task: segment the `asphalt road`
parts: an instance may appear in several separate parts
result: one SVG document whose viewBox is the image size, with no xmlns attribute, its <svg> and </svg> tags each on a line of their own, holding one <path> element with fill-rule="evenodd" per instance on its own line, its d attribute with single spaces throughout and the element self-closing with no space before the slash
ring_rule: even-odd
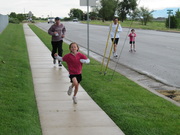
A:
<svg viewBox="0 0 180 135">
<path fill-rule="evenodd" d="M 136 40 L 136 48 L 137 52 L 133 53 L 129 52 L 130 45 L 129 44 L 129 39 L 127 36 L 131 30 L 128 28 L 123 28 L 123 32 L 121 32 L 120 36 L 120 40 L 118 46 L 118 53 L 120 57 L 115 60 L 112 56 L 111 58 L 120 63 L 137 71 L 148 75 L 162 82 L 176 87 L 180 87 L 180 33 L 160 32 L 162 31 L 146 30 L 136 29 L 135 31 L 137 35 Z M 107 39 L 109 30 L 109 27 L 105 26 L 90 25 L 89 42 L 89 49 L 94 52 L 100 55 L 103 55 L 106 44 Z M 63 22 L 67 30 L 66 35 L 66 39 L 70 40 L 74 42 L 77 42 L 80 46 L 87 47 L 87 25 L 74 22 Z M 49 30 L 47 29 L 53 24 L 43 23 L 36 24 L 45 30 Z M 109 43 L 108 50 L 105 56 L 109 56 L 110 49 L 111 45 L 111 41 L 109 39 Z"/>
</svg>

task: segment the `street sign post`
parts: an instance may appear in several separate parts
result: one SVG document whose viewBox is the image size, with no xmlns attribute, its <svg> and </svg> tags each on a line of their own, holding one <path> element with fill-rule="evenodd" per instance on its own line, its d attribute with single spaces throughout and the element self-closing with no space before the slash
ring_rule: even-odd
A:
<svg viewBox="0 0 180 135">
<path fill-rule="evenodd" d="M 80 0 L 80 6 L 96 6 L 96 1 L 98 0 Z"/>
<path fill-rule="evenodd" d="M 171 15 L 173 10 L 167 10 L 168 12 L 167 13 L 169 17 L 169 30 L 171 25 L 170 24 L 170 15 Z"/>
<path fill-rule="evenodd" d="M 89 59 L 89 6 L 96 6 L 96 0 L 80 0 L 80 6 L 87 6 L 87 53 Z"/>
</svg>

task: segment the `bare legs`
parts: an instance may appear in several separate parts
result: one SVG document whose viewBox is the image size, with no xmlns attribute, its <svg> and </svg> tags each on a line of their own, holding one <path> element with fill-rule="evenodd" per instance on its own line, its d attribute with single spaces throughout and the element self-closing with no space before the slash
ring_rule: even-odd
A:
<svg viewBox="0 0 180 135">
<path fill-rule="evenodd" d="M 114 44 L 114 51 L 115 53 L 117 49 L 117 45 L 115 44 Z"/>
<path fill-rule="evenodd" d="M 130 50 L 132 53 L 132 51 L 136 52 L 135 48 L 135 44 L 131 44 L 130 46 Z"/>
<path fill-rule="evenodd" d="M 73 79 L 72 77 L 72 88 L 75 87 L 74 94 L 75 97 L 78 91 L 79 85 L 79 84 L 75 76 Z"/>
</svg>

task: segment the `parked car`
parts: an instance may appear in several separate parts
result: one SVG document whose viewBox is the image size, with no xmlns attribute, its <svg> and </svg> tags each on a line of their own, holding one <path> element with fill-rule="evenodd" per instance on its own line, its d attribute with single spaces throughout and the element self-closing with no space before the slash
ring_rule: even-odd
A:
<svg viewBox="0 0 180 135">
<path fill-rule="evenodd" d="M 72 20 L 74 21 L 72 22 L 78 22 L 78 19 L 76 18 Z"/>
<path fill-rule="evenodd" d="M 48 19 L 48 23 L 55 23 L 55 21 L 54 17 L 49 17 Z"/>
</svg>

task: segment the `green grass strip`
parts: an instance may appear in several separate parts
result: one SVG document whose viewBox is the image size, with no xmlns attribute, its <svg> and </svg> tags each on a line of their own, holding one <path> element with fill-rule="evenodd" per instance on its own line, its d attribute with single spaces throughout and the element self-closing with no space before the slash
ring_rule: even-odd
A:
<svg viewBox="0 0 180 135">
<path fill-rule="evenodd" d="M 83 81 L 80 83 L 83 87 L 93 99 L 111 118 L 123 131 L 127 135 L 178 135 L 180 130 L 180 108 L 166 100 L 154 94 L 118 73 L 115 73 L 112 82 L 110 79 L 112 76 L 112 70 L 108 69 L 106 76 L 98 74 L 101 68 L 101 64 L 93 59 L 91 59 L 91 64 L 83 66 Z M 31 29 L 43 40 L 44 44 L 51 48 L 50 41 L 51 39 L 49 35 L 45 32 L 33 25 L 30 25 Z M 64 51 L 64 54 L 69 53 L 68 46 L 65 42 L 63 47 Z"/>
<path fill-rule="evenodd" d="M 142 25 L 141 22 L 137 21 L 125 20 L 124 22 L 120 22 L 120 23 L 123 28 L 125 27 L 129 28 L 130 26 L 130 28 L 141 29 L 156 30 L 163 31 L 176 32 L 180 32 L 180 29 L 172 29 L 172 28 L 170 29 L 165 27 L 165 21 L 152 21 L 147 23 L 147 25 Z M 93 20 L 88 23 L 96 25 L 102 25 L 109 26 L 112 21 L 107 21 L 103 22 L 99 20 Z M 81 21 L 81 23 L 87 23 L 87 21 Z"/>
<path fill-rule="evenodd" d="M 23 29 L 22 24 L 9 24 L 5 30 L 0 35 L 0 92 L 0 135 L 42 135 L 41 130 L 38 113 L 37 106 L 35 98 L 31 72 L 29 63 L 27 50 L 24 33 Z"/>
</svg>

